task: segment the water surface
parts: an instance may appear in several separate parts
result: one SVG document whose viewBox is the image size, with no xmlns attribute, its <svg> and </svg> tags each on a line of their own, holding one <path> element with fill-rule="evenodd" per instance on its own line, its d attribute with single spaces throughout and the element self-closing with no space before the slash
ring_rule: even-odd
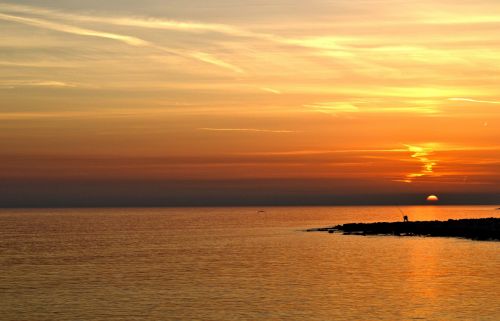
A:
<svg viewBox="0 0 500 321">
<path fill-rule="evenodd" d="M 352 222 L 367 222 L 401 220 L 401 214 L 396 207 L 272 207 L 259 214 L 259 208 L 54 209 L 0 210 L 0 316 L 4 321 L 116 320 L 498 320 L 500 313 L 500 242 L 483 242 L 452 238 L 413 238 L 374 236 L 349 236 L 321 233 L 304 233 L 303 229 Z M 429 206 L 425 207 L 402 207 L 411 220 L 425 220 L 472 217 L 499 217 L 493 206 L 468 206 L 454 207 Z"/>
</svg>

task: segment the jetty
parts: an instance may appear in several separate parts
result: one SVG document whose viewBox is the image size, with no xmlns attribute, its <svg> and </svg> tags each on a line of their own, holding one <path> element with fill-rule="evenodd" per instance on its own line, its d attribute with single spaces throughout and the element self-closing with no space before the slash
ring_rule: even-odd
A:
<svg viewBox="0 0 500 321">
<path fill-rule="evenodd" d="M 381 235 L 404 236 L 452 237 L 456 237 L 477 240 L 500 240 L 500 218 L 480 218 L 476 219 L 450 219 L 446 221 L 428 221 L 394 222 L 358 223 L 349 223 L 328 227 L 308 229 L 307 232 L 317 232 L 340 233 L 347 235 Z"/>
</svg>

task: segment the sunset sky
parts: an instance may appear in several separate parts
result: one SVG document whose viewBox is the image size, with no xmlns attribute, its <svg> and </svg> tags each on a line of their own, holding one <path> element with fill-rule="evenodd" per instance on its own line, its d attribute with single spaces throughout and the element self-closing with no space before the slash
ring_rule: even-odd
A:
<svg viewBox="0 0 500 321">
<path fill-rule="evenodd" d="M 490 0 L 405 1 L 401 0 L 235 0 L 135 1 L 124 0 L 0 1 L 0 206 L 202 205 L 419 203 L 430 194 L 438 194 L 443 203 L 500 203 L 500 1 Z"/>
</svg>

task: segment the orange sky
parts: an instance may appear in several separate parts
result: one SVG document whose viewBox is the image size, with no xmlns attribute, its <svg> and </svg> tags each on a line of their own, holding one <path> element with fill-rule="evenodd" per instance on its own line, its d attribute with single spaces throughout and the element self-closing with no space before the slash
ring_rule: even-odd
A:
<svg viewBox="0 0 500 321">
<path fill-rule="evenodd" d="M 459 195 L 475 195 L 470 201 L 500 202 L 500 95 L 498 91 L 500 83 L 500 3 L 496 1 L 420 1 L 413 3 L 401 0 L 325 1 L 228 1 L 220 0 L 171 2 L 148 0 L 140 2 L 114 1 L 0 1 L 0 190 L 4 195 L 0 199 L 6 205 L 52 204 L 57 199 L 68 199 L 67 204 L 99 203 L 119 198 L 118 190 L 144 204 L 149 200 L 156 204 L 201 203 L 212 197 L 222 204 L 229 196 L 243 204 L 302 199 L 307 203 L 370 195 L 410 195 L 443 194 L 457 200 Z M 135 193 L 138 185 L 145 192 Z"/>
</svg>

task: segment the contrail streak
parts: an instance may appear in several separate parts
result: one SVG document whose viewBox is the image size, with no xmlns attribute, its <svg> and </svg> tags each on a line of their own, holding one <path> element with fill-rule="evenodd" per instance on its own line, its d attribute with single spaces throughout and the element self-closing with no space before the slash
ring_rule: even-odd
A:
<svg viewBox="0 0 500 321">
<path fill-rule="evenodd" d="M 97 37 L 119 41 L 132 46 L 145 47 L 153 48 L 170 54 L 186 57 L 222 68 L 230 70 L 237 73 L 244 73 L 243 69 L 226 62 L 207 53 L 199 51 L 178 50 L 162 47 L 142 39 L 136 37 L 125 35 L 98 31 L 90 29 L 73 26 L 35 18 L 30 18 L 6 14 L 0 13 L 0 20 L 2 20 L 19 23 L 45 29 L 71 34 L 83 36 Z"/>
<path fill-rule="evenodd" d="M 500 101 L 492 101 L 478 100 L 467 98 L 450 98 L 447 100 L 454 101 L 458 101 L 475 102 L 479 103 L 494 104 L 500 104 Z"/>
<path fill-rule="evenodd" d="M 0 13 L 0 19 L 3 20 L 20 23 L 33 26 L 57 31 L 77 35 L 97 37 L 115 40 L 120 41 L 133 46 L 147 46 L 151 43 L 135 37 L 111 33 L 97 31 L 53 22 L 34 18 L 29 18 L 11 15 Z"/>
<path fill-rule="evenodd" d="M 293 133 L 296 131 L 286 130 L 281 130 L 265 129 L 245 128 L 198 128 L 198 130 L 211 131 L 225 131 L 250 132 L 259 132 L 278 133 Z"/>
</svg>

